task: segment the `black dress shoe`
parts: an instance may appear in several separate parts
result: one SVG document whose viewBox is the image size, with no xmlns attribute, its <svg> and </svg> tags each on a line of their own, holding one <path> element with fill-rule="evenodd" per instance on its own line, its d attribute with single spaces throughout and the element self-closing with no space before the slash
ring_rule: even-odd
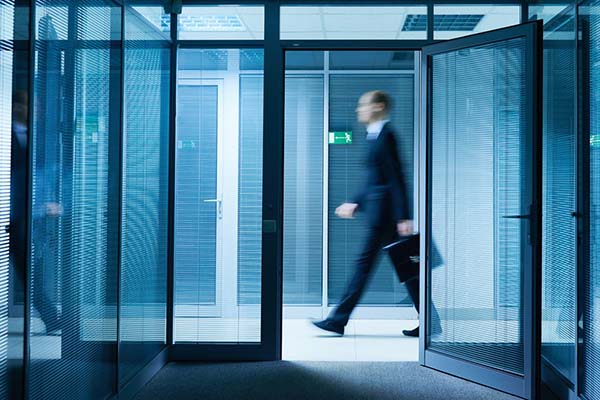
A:
<svg viewBox="0 0 600 400">
<path fill-rule="evenodd" d="M 414 337 L 418 337 L 419 335 L 419 327 L 417 327 L 411 330 L 403 330 L 402 332 L 405 336 Z M 430 334 L 433 335 L 438 335 L 442 333 L 442 329 L 440 324 L 438 323 L 432 326 Z"/>
<path fill-rule="evenodd" d="M 412 337 L 419 337 L 419 328 L 417 325 L 417 327 L 411 330 L 403 330 L 402 332 L 405 336 Z"/>
<path fill-rule="evenodd" d="M 344 328 L 345 327 L 334 324 L 330 321 L 326 319 L 325 320 L 319 321 L 312 321 L 313 325 L 317 327 L 326 331 L 332 332 L 341 335 L 345 334 L 344 333 Z"/>
</svg>

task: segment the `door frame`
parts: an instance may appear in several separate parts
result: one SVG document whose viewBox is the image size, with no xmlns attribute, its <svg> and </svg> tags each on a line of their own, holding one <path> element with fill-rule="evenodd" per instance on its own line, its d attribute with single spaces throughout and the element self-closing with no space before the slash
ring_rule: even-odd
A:
<svg viewBox="0 0 600 400">
<path fill-rule="evenodd" d="M 421 303 L 420 316 L 420 325 L 424 334 L 420 336 L 420 363 L 425 366 L 518 396 L 532 399 L 539 398 L 540 389 L 541 329 L 541 228 L 542 170 L 541 166 L 542 154 L 542 85 L 537 78 L 542 76 L 543 55 L 542 36 L 543 25 L 541 21 L 535 21 L 428 45 L 422 49 L 421 96 L 421 115 L 420 216 L 419 230 L 422 234 L 420 248 L 421 257 L 420 288 Z M 479 45 L 483 45 L 524 36 L 527 40 L 526 59 L 527 115 L 532 116 L 526 120 L 527 131 L 535 133 L 531 139 L 532 152 L 527 173 L 531 176 L 532 204 L 529 221 L 530 227 L 530 249 L 527 253 L 531 260 L 531 267 L 523 270 L 523 294 L 524 375 L 521 376 L 470 362 L 437 352 L 428 347 L 429 322 L 427 318 L 430 300 L 428 290 L 431 278 L 428 266 L 429 257 L 431 204 L 431 143 L 429 139 L 431 135 L 431 56 L 438 54 Z"/>
<path fill-rule="evenodd" d="M 257 343 L 173 343 L 173 265 L 171 259 L 169 269 L 169 281 L 167 334 L 171 361 L 193 360 L 198 361 L 232 360 L 241 361 L 280 360 L 282 356 L 283 290 L 283 166 L 284 142 L 282 133 L 284 128 L 285 52 L 291 50 L 398 50 L 422 51 L 423 46 L 434 43 L 434 2 L 429 0 L 424 3 L 427 8 L 427 38 L 417 40 L 379 39 L 340 40 L 324 39 L 280 39 L 280 6 L 304 5 L 304 0 L 289 0 L 284 3 L 279 0 L 263 0 L 256 2 L 233 0 L 223 0 L 218 2 L 202 2 L 203 5 L 226 4 L 245 4 L 262 5 L 264 9 L 264 40 L 182 40 L 177 37 L 178 14 L 171 12 L 172 66 L 172 76 L 177 74 L 177 50 L 183 48 L 214 49 L 255 48 L 264 49 L 264 93 L 268 93 L 269 101 L 265 101 L 263 107 L 263 153 L 274 155 L 263 158 L 262 253 L 261 286 L 261 341 Z M 365 5 L 362 0 L 329 0 L 325 2 L 318 0 L 313 5 Z M 519 5 L 521 9 L 521 21 L 526 20 L 528 5 L 525 1 L 498 0 L 495 4 Z M 171 103 L 175 104 L 176 92 L 176 78 L 171 77 Z M 378 0 L 377 5 L 399 5 L 397 0 Z M 171 117 L 171 132 L 175 131 L 175 111 Z M 465 0 L 459 4 L 480 4 L 475 0 Z M 440 0 L 435 4 L 456 4 L 449 0 Z M 175 176 L 174 166 L 170 165 L 170 180 Z M 173 227 L 171 223 L 170 230 L 171 248 L 173 237 Z M 201 4 L 196 0 L 191 0 L 185 4 Z M 419 190 L 418 205 L 422 202 Z M 421 176 L 415 185 L 420 185 Z M 415 215 L 415 220 L 420 219 L 420 215 Z M 417 155 L 423 154 L 420 148 Z"/>
</svg>

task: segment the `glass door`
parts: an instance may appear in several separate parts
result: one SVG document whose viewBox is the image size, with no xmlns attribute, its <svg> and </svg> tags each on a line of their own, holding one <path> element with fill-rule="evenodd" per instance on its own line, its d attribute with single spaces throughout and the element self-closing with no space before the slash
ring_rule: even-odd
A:
<svg viewBox="0 0 600 400">
<path fill-rule="evenodd" d="M 176 359 L 203 358 L 257 359 L 263 352 L 261 297 L 262 285 L 262 268 L 263 120 L 263 50 L 256 48 L 200 48 L 178 48 L 176 142 L 175 156 L 174 249 L 174 293 L 173 348 Z"/>
<path fill-rule="evenodd" d="M 422 235 L 421 324 L 426 328 L 421 340 L 421 361 L 424 365 L 526 398 L 535 398 L 539 372 L 540 295 L 541 153 L 541 118 L 539 77 L 541 73 L 540 24 L 530 23 L 430 45 L 423 49 L 422 78 L 422 121 L 421 188 L 420 229 Z"/>
</svg>

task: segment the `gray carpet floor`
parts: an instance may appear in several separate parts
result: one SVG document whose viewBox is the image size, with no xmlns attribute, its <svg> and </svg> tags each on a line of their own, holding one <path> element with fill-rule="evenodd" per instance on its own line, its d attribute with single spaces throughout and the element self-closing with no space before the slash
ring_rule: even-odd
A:
<svg viewBox="0 0 600 400">
<path fill-rule="evenodd" d="M 390 399 L 401 400 L 424 399 L 463 400 L 469 399 L 502 400 L 517 399 L 512 396 L 426 368 L 411 362 L 300 362 L 281 361 L 277 362 L 231 363 L 171 363 L 164 367 L 137 396 L 135 400 L 188 399 L 292 400 L 299 399 L 322 400 L 352 400 L 367 399 L 386 400 Z"/>
</svg>

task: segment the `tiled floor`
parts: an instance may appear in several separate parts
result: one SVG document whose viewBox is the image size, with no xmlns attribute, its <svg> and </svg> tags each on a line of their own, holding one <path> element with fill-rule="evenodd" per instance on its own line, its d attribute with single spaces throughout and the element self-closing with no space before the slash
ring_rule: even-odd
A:
<svg viewBox="0 0 600 400">
<path fill-rule="evenodd" d="M 283 324 L 283 360 L 321 361 L 418 361 L 419 343 L 418 338 L 410 338 L 402 335 L 402 330 L 415 328 L 417 320 L 387 320 L 359 319 L 351 320 L 347 327 L 343 338 L 318 329 L 311 324 L 309 320 L 301 319 L 284 319 Z"/>
</svg>

